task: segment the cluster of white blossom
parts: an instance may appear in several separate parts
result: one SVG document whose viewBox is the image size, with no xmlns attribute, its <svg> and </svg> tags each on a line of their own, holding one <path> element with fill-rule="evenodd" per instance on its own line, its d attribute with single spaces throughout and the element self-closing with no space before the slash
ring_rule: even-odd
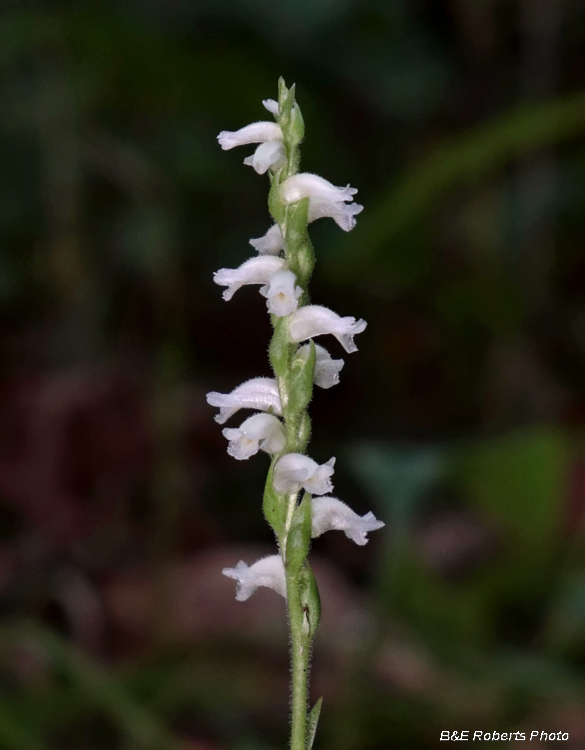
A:
<svg viewBox="0 0 585 750">
<path fill-rule="evenodd" d="M 223 433 L 228 441 L 228 454 L 239 460 L 247 459 L 261 450 L 278 457 L 273 468 L 273 486 L 276 493 L 290 497 L 302 489 L 311 495 L 312 536 L 316 537 L 330 530 L 340 530 L 360 546 L 367 543 L 367 533 L 385 525 L 371 513 L 360 517 L 341 501 L 331 496 L 335 457 L 320 465 L 309 457 L 295 452 L 285 452 L 286 433 L 278 384 L 275 378 L 258 377 L 247 381 L 226 394 L 214 392 L 207 394 L 208 403 L 221 409 L 215 420 L 222 425 L 240 409 L 252 409 L 258 411 L 236 428 L 224 428 Z M 249 240 L 258 254 L 234 269 L 221 269 L 214 274 L 214 281 L 225 288 L 223 298 L 229 301 L 241 286 L 259 285 L 269 312 L 277 318 L 287 317 L 289 343 L 300 344 L 326 334 L 333 335 L 348 354 L 357 350 L 353 337 L 366 329 L 366 322 L 352 317 L 341 317 L 331 310 L 318 305 L 299 305 L 304 290 L 297 283 L 297 277 L 287 265 L 283 228 L 276 222 L 263 237 Z M 355 188 L 335 186 L 321 177 L 308 173 L 297 173 L 283 180 L 279 186 L 279 199 L 286 207 L 308 197 L 308 222 L 330 216 L 345 232 L 355 227 L 356 217 L 363 207 L 353 202 Z M 217 139 L 224 150 L 247 144 L 258 144 L 254 154 L 243 161 L 261 175 L 270 170 L 274 175 L 286 164 L 287 154 L 281 127 L 274 122 L 256 122 L 237 131 L 220 133 Z M 245 601 L 258 586 L 267 586 L 286 597 L 285 572 L 281 555 L 261 558 L 249 568 L 242 560 L 235 568 L 227 568 L 222 572 L 238 582 L 236 598 Z M 322 388 L 330 388 L 339 382 L 339 373 L 344 365 L 343 359 L 333 359 L 325 348 L 315 344 L 314 383 Z M 294 360 L 306 362 L 311 354 L 311 343 L 297 347 Z M 262 104 L 278 118 L 278 104 L 271 99 Z"/>
</svg>

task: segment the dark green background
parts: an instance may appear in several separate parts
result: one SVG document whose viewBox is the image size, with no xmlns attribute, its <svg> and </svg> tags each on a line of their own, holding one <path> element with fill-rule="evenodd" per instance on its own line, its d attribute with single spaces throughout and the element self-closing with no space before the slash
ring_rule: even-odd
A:
<svg viewBox="0 0 585 750">
<path fill-rule="evenodd" d="M 573 748 L 585 747 L 585 557 L 583 553 L 585 493 L 585 257 L 583 244 L 585 195 L 585 4 L 558 0 L 114 0 L 107 2 L 3 3 L 0 19 L 0 634 L 0 747 L 10 750 L 276 750 L 286 745 L 288 680 L 284 603 L 267 590 L 240 604 L 220 569 L 274 550 L 260 510 L 267 457 L 234 463 L 203 395 L 267 373 L 270 329 L 262 298 L 245 288 L 227 305 L 212 280 L 213 269 L 236 266 L 253 253 L 246 241 L 268 229 L 267 180 L 241 164 L 250 149 L 221 152 L 215 135 L 266 117 L 260 99 L 275 97 L 278 77 L 295 83 L 306 126 L 302 168 L 356 188 L 365 210 L 347 236 L 329 219 L 310 226 L 318 261 L 312 284 L 312 301 L 369 321 L 335 388 L 314 394 L 312 456 L 320 462 L 337 455 L 335 494 L 361 513 L 371 509 L 387 523 L 362 550 L 337 532 L 315 541 L 312 556 L 325 612 L 313 659 L 313 698 L 325 697 L 315 750 L 438 748 L 441 730 L 567 731 Z M 334 340 L 325 342 L 335 356 L 343 354 Z"/>
</svg>

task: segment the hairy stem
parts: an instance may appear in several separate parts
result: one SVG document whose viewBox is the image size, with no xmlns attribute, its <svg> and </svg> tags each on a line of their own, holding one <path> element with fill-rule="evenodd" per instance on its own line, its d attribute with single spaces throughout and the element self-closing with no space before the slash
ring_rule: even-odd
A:
<svg viewBox="0 0 585 750">
<path fill-rule="evenodd" d="M 291 750 L 306 750 L 308 674 L 309 650 L 306 635 L 303 634 L 304 616 L 300 595 L 298 576 L 287 574 L 287 585 L 289 620 L 291 636 L 292 710 L 291 739 Z"/>
</svg>

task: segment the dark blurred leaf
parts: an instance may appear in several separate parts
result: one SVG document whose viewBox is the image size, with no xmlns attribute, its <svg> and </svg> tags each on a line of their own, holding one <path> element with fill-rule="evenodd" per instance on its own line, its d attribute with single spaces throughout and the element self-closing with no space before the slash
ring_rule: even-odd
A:
<svg viewBox="0 0 585 750">
<path fill-rule="evenodd" d="M 565 98 L 542 103 L 525 105 L 497 117 L 487 124 L 483 123 L 473 131 L 452 137 L 445 143 L 436 147 L 432 153 L 417 164 L 409 164 L 404 176 L 385 192 L 360 218 L 357 230 L 335 241 L 337 248 L 335 262 L 330 262 L 330 272 L 338 278 L 348 278 L 367 263 L 372 264 L 404 229 L 426 220 L 429 214 L 451 190 L 476 185 L 490 176 L 514 159 L 579 135 L 585 131 L 585 95 L 581 92 Z"/>
<path fill-rule="evenodd" d="M 540 557 L 545 557 L 559 538 L 566 490 L 569 453 L 566 438 L 554 428 L 535 426 L 516 433 L 484 441 L 462 451 L 458 465 L 458 479 L 473 505 L 501 528 L 512 545 L 515 554 L 533 556 L 537 549 Z"/>
<path fill-rule="evenodd" d="M 401 529 L 410 525 L 425 493 L 441 479 L 445 471 L 446 457 L 444 452 L 436 448 L 402 448 L 388 444 L 364 443 L 355 445 L 348 455 L 353 470 L 366 490 L 372 494 L 382 509 L 382 517 L 389 520 L 391 524 Z"/>
<path fill-rule="evenodd" d="M 23 637 L 45 652 L 54 668 L 61 670 L 76 688 L 102 709 L 127 735 L 137 747 L 147 750 L 178 750 L 178 743 L 157 721 L 155 717 L 135 701 L 119 680 L 92 661 L 74 646 L 65 642 L 57 635 L 37 624 L 26 623 L 17 627 L 4 629 L 2 639 L 10 640 L 17 644 Z"/>
</svg>

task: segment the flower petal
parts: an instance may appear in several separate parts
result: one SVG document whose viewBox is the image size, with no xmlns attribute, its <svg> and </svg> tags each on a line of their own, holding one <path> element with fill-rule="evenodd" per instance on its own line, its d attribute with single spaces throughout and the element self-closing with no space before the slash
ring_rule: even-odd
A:
<svg viewBox="0 0 585 750">
<path fill-rule="evenodd" d="M 330 496 L 312 498 L 312 536 L 317 537 L 329 530 L 341 530 L 355 543 L 362 546 L 368 542 L 367 533 L 381 528 L 386 524 L 375 518 L 374 514 L 370 512 L 361 517 L 345 504 L 336 498 Z"/>
<path fill-rule="evenodd" d="M 290 177 L 283 182 L 280 187 L 280 193 L 282 198 L 285 203 L 294 203 L 306 197 L 322 201 L 332 201 L 334 202 L 353 201 L 353 196 L 358 190 L 349 186 L 343 187 L 338 187 L 321 177 L 310 173 L 300 173 Z"/>
<path fill-rule="evenodd" d="M 222 574 L 237 581 L 236 597 L 237 601 L 246 601 L 259 586 L 267 587 L 272 589 L 282 596 L 286 598 L 286 581 L 284 567 L 280 554 L 259 559 L 251 567 L 242 561 L 238 562 L 235 568 L 223 568 Z"/>
<path fill-rule="evenodd" d="M 258 174 L 264 174 L 270 168 L 277 169 L 286 162 L 286 150 L 283 144 L 279 142 L 272 141 L 263 143 L 258 146 L 254 154 L 244 159 L 244 164 L 248 166 L 252 166 Z"/>
<path fill-rule="evenodd" d="M 284 243 L 280 227 L 275 223 L 262 237 L 249 240 L 249 243 L 257 250 L 260 255 L 279 255 L 280 252 L 284 250 Z"/>
<path fill-rule="evenodd" d="M 273 275 L 278 271 L 286 267 L 286 263 L 283 258 L 267 255 L 261 255 L 249 259 L 236 269 L 221 269 L 214 273 L 214 282 L 219 285 L 228 287 L 223 293 L 224 300 L 229 301 L 238 289 L 245 285 L 254 284 L 259 284 L 264 285 L 268 283 Z"/>
<path fill-rule="evenodd" d="M 278 416 L 282 416 L 282 408 L 276 379 L 259 377 L 249 380 L 234 389 L 231 393 L 223 394 L 216 392 L 209 392 L 206 397 L 209 404 L 220 408 L 220 412 L 215 418 L 216 423 L 223 424 L 241 408 L 248 408 L 263 411 L 270 411 Z"/>
<path fill-rule="evenodd" d="M 269 312 L 279 317 L 287 316 L 298 308 L 298 300 L 304 291 L 299 285 L 295 286 L 296 276 L 291 270 L 279 270 L 271 278 L 268 284 L 260 289 L 260 293 L 267 298 L 267 307 Z"/>
<path fill-rule="evenodd" d="M 356 221 L 355 216 L 363 210 L 363 206 L 356 203 L 346 203 L 337 201 L 309 199 L 308 218 L 309 223 L 321 218 L 329 217 L 334 219 L 338 226 L 346 232 L 350 231 L 355 227 Z"/>
<path fill-rule="evenodd" d="M 268 99 L 262 101 L 263 106 L 271 113 L 278 116 L 279 110 L 278 102 L 272 99 Z"/>
<path fill-rule="evenodd" d="M 273 475 L 273 483 L 275 491 L 281 494 L 292 494 L 303 488 L 312 494 L 318 495 L 325 494 L 333 489 L 330 478 L 334 472 L 333 466 L 336 458 L 331 459 L 323 465 L 319 465 L 309 457 L 298 453 L 289 453 L 278 460 L 275 465 Z"/>
<path fill-rule="evenodd" d="M 323 389 L 327 389 L 339 383 L 339 373 L 345 364 L 343 359 L 333 359 L 327 350 L 318 344 L 314 344 L 316 352 L 316 358 L 313 382 Z M 306 361 L 310 353 L 310 344 L 301 345 L 294 358 L 299 357 Z"/>
<path fill-rule="evenodd" d="M 263 143 L 269 141 L 283 141 L 283 135 L 279 126 L 273 122 L 262 121 L 250 124 L 236 131 L 222 131 L 217 137 L 218 142 L 223 150 L 228 150 L 238 146 L 253 143 Z"/>
<path fill-rule="evenodd" d="M 363 320 L 357 320 L 350 316 L 343 318 L 327 308 L 310 304 L 299 309 L 292 314 L 289 325 L 289 334 L 292 341 L 298 342 L 321 335 L 328 334 L 334 335 L 349 354 L 358 350 L 353 340 L 353 336 L 364 331 L 368 324 Z"/>
<path fill-rule="evenodd" d="M 227 450 L 229 455 L 238 460 L 244 460 L 254 455 L 261 449 L 274 455 L 284 449 L 286 438 L 282 422 L 273 415 L 261 413 L 251 416 L 241 424 L 239 428 L 225 428 L 222 433 L 230 442 Z"/>
</svg>

